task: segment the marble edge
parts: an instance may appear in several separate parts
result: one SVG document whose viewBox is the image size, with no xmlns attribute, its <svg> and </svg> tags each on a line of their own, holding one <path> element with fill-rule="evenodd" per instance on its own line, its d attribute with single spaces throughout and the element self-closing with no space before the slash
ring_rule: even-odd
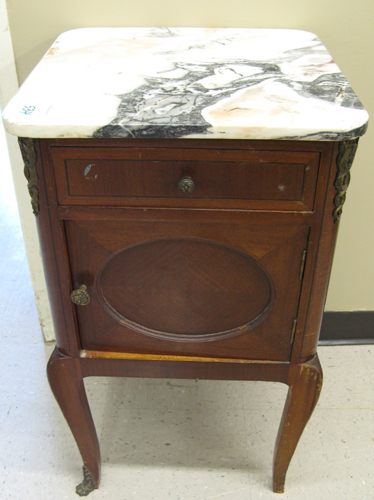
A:
<svg viewBox="0 0 374 500">
<path fill-rule="evenodd" d="M 242 131 L 239 135 L 235 130 L 211 130 L 207 133 L 197 133 L 191 128 L 191 132 L 180 136 L 175 134 L 173 124 L 167 127 L 163 126 L 158 127 L 151 136 L 146 136 L 145 139 L 176 139 L 239 140 L 263 140 L 316 141 L 329 142 L 351 140 L 362 137 L 368 129 L 369 119 L 367 111 L 367 119 L 363 125 L 350 130 L 338 131 L 317 131 L 305 130 L 304 135 L 299 128 L 294 134 L 292 129 L 288 129 L 286 135 L 283 130 L 273 132 L 269 137 L 264 136 L 266 135 L 246 133 Z M 61 133 L 55 132 L 51 133 L 49 125 L 44 128 L 39 125 L 36 127 L 30 124 L 29 126 L 23 125 L 19 126 L 7 120 L 3 112 L 3 123 L 6 131 L 13 136 L 37 139 L 93 139 L 95 138 L 91 132 L 86 133 L 80 128 L 79 132 L 72 129 L 68 131 L 69 127 L 61 126 Z M 101 139 L 139 139 L 139 136 L 133 137 L 130 136 L 124 137 L 120 135 L 112 135 Z M 106 125 L 97 125 L 97 130 Z"/>
<path fill-rule="evenodd" d="M 12 109 L 6 106 L 2 113 L 4 126 L 7 132 L 18 137 L 27 137 L 39 139 L 79 139 L 100 138 L 111 139 L 126 138 L 131 139 L 131 132 L 136 132 L 135 138 L 141 138 L 143 130 L 152 129 L 150 133 L 144 133 L 144 138 L 215 139 L 246 140 L 285 140 L 308 141 L 336 141 L 353 139 L 363 136 L 367 130 L 369 117 L 367 112 L 364 108 L 360 109 L 361 116 L 351 128 L 346 124 L 340 129 L 336 126 L 324 131 L 319 127 L 299 127 L 293 128 L 289 126 L 273 127 L 267 125 L 256 127 L 252 125 L 246 127 L 244 123 L 243 127 L 215 126 L 208 122 L 206 127 L 195 126 L 193 122 L 183 124 L 183 132 L 176 133 L 179 125 L 171 123 L 165 123 L 158 125 L 145 122 L 140 126 L 128 124 L 129 135 L 125 136 L 112 128 L 110 135 L 98 135 L 101 129 L 108 128 L 112 125 L 106 122 L 88 125 L 66 124 L 59 125 L 56 123 L 52 124 L 34 123 L 20 123 L 11 118 L 14 113 Z M 268 32 L 272 31 L 305 33 L 320 41 L 319 37 L 311 31 L 291 28 L 280 29 L 260 28 L 232 28 L 174 27 L 170 28 L 144 27 L 121 27 L 107 28 L 86 27 L 67 30 L 59 35 L 46 53 L 47 55 L 56 43 L 73 33 L 89 31 L 126 31 L 131 32 L 139 30 L 144 31 L 155 29 L 162 29 L 186 31 L 191 30 L 202 31 L 207 29 L 212 31 L 227 30 L 244 32 L 250 30 Z M 18 95 L 22 88 L 21 86 L 14 98 Z M 28 81 L 27 77 L 23 85 Z"/>
</svg>

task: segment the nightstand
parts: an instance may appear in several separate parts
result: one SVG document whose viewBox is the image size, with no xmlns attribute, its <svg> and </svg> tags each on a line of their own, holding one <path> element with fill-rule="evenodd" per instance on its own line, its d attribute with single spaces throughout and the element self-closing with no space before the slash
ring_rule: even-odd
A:
<svg viewBox="0 0 374 500">
<path fill-rule="evenodd" d="M 368 115 L 316 35 L 298 30 L 115 28 L 93 28 L 69 31 L 60 36 L 4 111 L 4 122 L 8 132 L 18 135 L 39 233 L 57 343 L 47 368 L 50 385 L 80 449 L 84 464 L 84 479 L 76 491 L 83 496 L 99 486 L 100 466 L 99 446 L 82 379 L 89 376 L 154 377 L 278 381 L 290 386 L 277 439 L 274 458 L 274 492 L 282 492 L 289 463 L 306 424 L 318 400 L 323 378 L 316 350 L 337 232 L 358 139 L 366 130 Z"/>
</svg>

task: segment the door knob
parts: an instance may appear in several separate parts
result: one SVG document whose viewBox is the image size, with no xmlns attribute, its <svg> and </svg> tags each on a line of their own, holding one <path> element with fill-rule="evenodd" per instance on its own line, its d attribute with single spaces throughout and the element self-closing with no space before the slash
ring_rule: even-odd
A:
<svg viewBox="0 0 374 500">
<path fill-rule="evenodd" d="M 185 194 L 189 194 L 193 192 L 195 188 L 195 184 L 190 176 L 183 176 L 179 182 L 178 184 L 178 188 L 181 193 Z"/>
<path fill-rule="evenodd" d="M 80 287 L 72 291 L 71 296 L 70 296 L 73 303 L 83 306 L 88 304 L 90 301 L 90 297 L 87 291 L 87 286 L 85 285 L 81 285 Z"/>
</svg>

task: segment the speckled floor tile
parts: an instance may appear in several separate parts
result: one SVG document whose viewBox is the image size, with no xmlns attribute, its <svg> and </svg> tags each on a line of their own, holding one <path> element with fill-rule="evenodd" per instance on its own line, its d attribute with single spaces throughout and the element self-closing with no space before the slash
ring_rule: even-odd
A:
<svg viewBox="0 0 374 500">
<path fill-rule="evenodd" d="M 116 378 L 93 377 L 87 380 L 86 387 L 88 394 L 94 397 L 97 385 L 105 385 L 113 398 L 120 398 L 123 404 L 131 404 L 131 408 L 148 409 L 197 409 L 201 408 L 210 409 L 228 408 L 233 409 L 243 409 L 242 382 L 218 381 L 176 380 Z"/>
<path fill-rule="evenodd" d="M 312 490 L 318 488 L 318 499 L 327 500 L 333 497 L 345 500 L 354 499 L 372 499 L 374 492 L 374 477 L 373 473 L 374 457 L 374 410 L 329 410 L 317 408 L 302 438 L 302 445 L 296 450 L 294 461 L 291 465 L 288 485 L 290 493 L 302 484 L 311 497 Z"/>
<path fill-rule="evenodd" d="M 324 375 L 324 380 L 323 387 L 319 403 L 319 408 L 354 409 L 374 409 L 374 388 L 372 378 L 366 367 L 363 346 L 332 346 L 319 349 L 319 355 Z"/>
<path fill-rule="evenodd" d="M 170 380 L 156 381 L 163 404 L 158 408 L 156 397 L 150 398 L 146 408 L 138 408 L 126 395 L 121 379 L 87 379 L 88 391 L 96 425 L 100 439 L 103 459 L 102 487 L 90 496 L 97 499 L 130 499 L 155 500 L 169 498 L 186 500 L 220 498 L 233 500 L 279 498 L 271 492 L 272 454 L 282 409 L 269 407 L 260 409 L 194 407 L 188 409 L 183 400 L 177 409 L 172 403 L 176 396 L 177 385 L 170 389 Z M 44 372 L 45 365 L 52 348 L 39 343 L 22 345 L 17 349 L 13 342 L 7 345 L 7 356 L 2 354 L 5 378 L 2 387 L 0 468 L 3 472 L 1 498 L 23 500 L 27 490 L 27 498 L 75 499 L 74 488 L 81 478 L 81 461 L 70 432 L 49 390 Z M 284 499 L 328 499 L 332 496 L 344 500 L 371 498 L 374 487 L 372 476 L 374 436 L 374 410 L 317 408 L 302 438 L 289 471 Z M 355 348 L 350 348 L 357 363 L 350 368 L 365 375 L 366 367 L 355 354 Z M 142 379 L 136 389 L 148 391 L 147 382 Z M 322 348 L 325 357 L 333 356 L 334 348 Z M 229 403 L 223 389 L 222 406 Z M 335 369 L 327 363 L 325 373 Z M 215 391 L 221 382 L 213 382 L 212 386 Z M 210 382 L 204 382 L 208 391 Z"/>
<path fill-rule="evenodd" d="M 126 409 L 116 404 L 103 409 L 100 418 L 95 418 L 101 443 L 102 457 L 110 463 L 128 465 L 175 467 L 191 468 L 196 467 L 233 469 L 248 470 L 248 459 L 245 438 L 245 428 L 243 411 L 219 410 L 148 410 Z M 95 408 L 92 414 L 96 417 Z"/>
<path fill-rule="evenodd" d="M 249 491 L 248 478 L 245 472 L 232 471 L 210 468 L 183 468 L 163 469 L 159 467 L 127 467 L 125 474 L 120 466 L 113 466 L 107 467 L 107 473 L 100 490 L 95 492 L 92 498 L 109 498 L 113 491 L 113 483 L 119 485 L 117 491 L 124 492 L 118 494 L 118 498 L 125 500 L 136 499 L 162 500 L 166 499 L 191 500 L 221 499 L 226 500 L 252 500 Z"/>
<path fill-rule="evenodd" d="M 361 346 L 361 350 L 362 350 L 366 365 L 366 367 L 368 371 L 372 377 L 372 380 L 374 380 L 374 345 L 363 345 L 365 346 Z"/>
<path fill-rule="evenodd" d="M 273 408 L 274 409 L 283 409 L 287 395 L 288 388 L 285 384 L 272 382 L 248 381 L 242 382 L 243 400 L 243 408 L 249 410 L 257 410 Z"/>
<path fill-rule="evenodd" d="M 347 499 L 372 499 L 374 491 L 374 476 L 372 472 L 374 463 L 374 412 L 370 410 L 327 410 L 317 408 L 300 440 L 287 475 L 285 493 L 279 499 L 307 499 L 329 500 L 332 498 Z M 258 473 L 250 475 L 250 489 L 252 498 L 265 499 L 276 498 L 271 491 L 271 468 L 270 464 L 275 435 L 273 431 L 279 425 L 279 414 L 272 409 L 262 415 L 261 412 L 252 412 L 248 435 L 255 433 L 255 441 L 260 444 L 253 448 L 253 455 L 258 463 Z"/>
</svg>

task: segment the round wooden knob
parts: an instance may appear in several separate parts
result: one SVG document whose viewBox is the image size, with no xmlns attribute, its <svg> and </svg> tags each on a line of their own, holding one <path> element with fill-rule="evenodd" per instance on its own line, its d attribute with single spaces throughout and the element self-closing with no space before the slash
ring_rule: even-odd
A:
<svg viewBox="0 0 374 500">
<path fill-rule="evenodd" d="M 71 294 L 71 299 L 74 304 L 83 306 L 88 304 L 90 301 L 90 297 L 87 291 L 87 288 L 84 284 L 77 289 L 73 290 Z"/>
<path fill-rule="evenodd" d="M 193 192 L 195 188 L 195 184 L 190 176 L 183 176 L 179 182 L 178 184 L 178 188 L 181 193 L 185 194 L 189 194 Z"/>
</svg>

